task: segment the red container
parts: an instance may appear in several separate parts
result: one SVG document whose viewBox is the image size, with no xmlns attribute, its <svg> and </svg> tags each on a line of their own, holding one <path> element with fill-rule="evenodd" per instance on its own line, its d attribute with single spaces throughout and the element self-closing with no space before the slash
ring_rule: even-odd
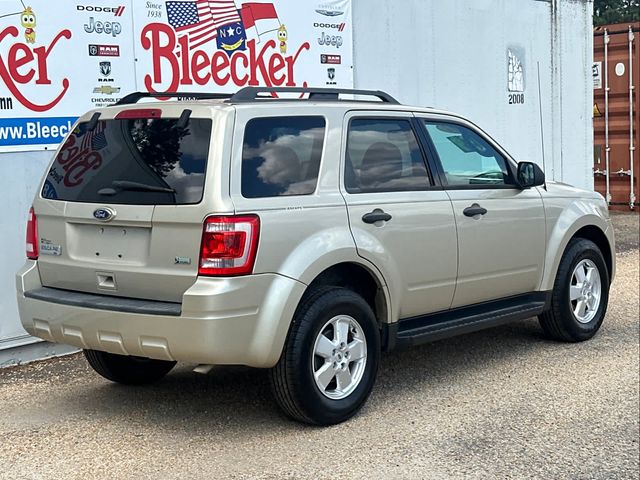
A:
<svg viewBox="0 0 640 480">
<path fill-rule="evenodd" d="M 597 27 L 594 31 L 594 173 L 596 190 L 608 199 L 612 209 L 640 209 L 640 111 L 640 22 Z"/>
</svg>

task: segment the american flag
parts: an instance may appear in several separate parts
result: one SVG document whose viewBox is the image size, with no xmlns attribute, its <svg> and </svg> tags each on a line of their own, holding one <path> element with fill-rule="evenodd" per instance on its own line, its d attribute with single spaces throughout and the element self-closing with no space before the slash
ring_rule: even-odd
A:
<svg viewBox="0 0 640 480">
<path fill-rule="evenodd" d="M 85 131 L 81 142 L 81 151 L 89 148 L 93 151 L 97 151 L 105 148 L 108 144 L 105 134 L 106 125 L 106 121 L 98 121 L 98 122 L 93 130 L 89 132 Z"/>
<path fill-rule="evenodd" d="M 168 22 L 177 32 L 188 35 L 191 49 L 216 39 L 218 27 L 240 22 L 240 16 L 233 0 L 195 0 L 179 1 L 175 0 L 166 2 Z"/>
</svg>

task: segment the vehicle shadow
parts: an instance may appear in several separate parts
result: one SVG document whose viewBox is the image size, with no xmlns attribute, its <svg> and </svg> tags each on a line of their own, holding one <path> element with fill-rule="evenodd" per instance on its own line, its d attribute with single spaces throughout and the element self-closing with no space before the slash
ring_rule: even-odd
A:
<svg viewBox="0 0 640 480">
<path fill-rule="evenodd" d="M 72 409 L 75 417 L 103 417 L 111 422 L 142 423 L 157 429 L 181 430 L 186 434 L 202 434 L 221 433 L 231 428 L 235 435 L 254 435 L 260 432 L 291 431 L 309 428 L 287 419 L 279 410 L 272 397 L 266 371 L 241 367 L 216 367 L 206 375 L 194 373 L 189 365 L 178 365 L 172 373 L 156 384 L 140 387 L 130 387 L 99 381 L 68 392 L 61 401 L 67 410 Z M 378 378 L 373 394 L 359 418 L 383 412 L 386 403 L 401 404 L 405 391 L 417 392 L 428 398 L 430 384 L 446 382 L 455 386 L 455 382 L 465 375 L 481 375 L 495 362 L 511 362 L 520 357 L 525 357 L 530 350 L 558 345 L 544 338 L 536 320 L 528 321 L 453 338 L 383 355 Z"/>
</svg>

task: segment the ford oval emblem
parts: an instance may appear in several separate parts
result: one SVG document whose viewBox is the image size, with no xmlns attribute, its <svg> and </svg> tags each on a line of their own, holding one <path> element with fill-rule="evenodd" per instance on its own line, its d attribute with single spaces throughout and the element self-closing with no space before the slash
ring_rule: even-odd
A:
<svg viewBox="0 0 640 480">
<path fill-rule="evenodd" d="M 108 208 L 98 208 L 100 209 L 96 209 L 93 213 L 94 218 L 95 218 L 102 221 L 108 221 L 114 218 L 115 217 L 115 213 L 112 209 Z"/>
</svg>

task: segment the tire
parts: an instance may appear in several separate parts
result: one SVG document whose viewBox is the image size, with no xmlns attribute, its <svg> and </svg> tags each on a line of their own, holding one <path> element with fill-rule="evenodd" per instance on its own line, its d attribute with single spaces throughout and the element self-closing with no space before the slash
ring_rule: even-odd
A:
<svg viewBox="0 0 640 480">
<path fill-rule="evenodd" d="M 176 362 L 120 355 L 94 350 L 84 350 L 83 352 L 89 364 L 98 374 L 111 381 L 128 385 L 141 385 L 156 382 L 162 378 L 175 366 Z"/>
<path fill-rule="evenodd" d="M 589 240 L 574 237 L 569 243 L 560 263 L 554 284 L 550 309 L 539 316 L 540 323 L 544 331 L 549 337 L 558 341 L 571 342 L 579 342 L 589 340 L 597 333 L 601 326 L 605 316 L 608 304 L 610 283 L 609 274 L 602 254 L 597 245 Z M 591 281 L 586 284 L 577 281 L 579 277 L 578 265 L 584 277 L 584 272 L 589 272 L 591 268 L 596 268 L 600 286 L 597 306 L 591 302 L 593 308 L 588 309 L 595 290 L 596 275 L 591 272 Z M 587 305 L 584 309 L 584 315 L 580 316 L 580 310 L 576 313 L 579 303 L 583 298 L 587 298 Z M 589 295 L 590 291 L 592 296 L 586 297 L 582 295 Z M 578 298 L 572 300 L 571 295 Z"/>
<path fill-rule="evenodd" d="M 380 359 L 380 332 L 372 309 L 362 297 L 347 288 L 321 287 L 306 295 L 297 309 L 279 362 L 270 372 L 271 385 L 277 402 L 283 411 L 294 420 L 314 425 L 333 425 L 347 420 L 357 413 L 369 397 L 375 381 Z M 313 372 L 324 372 L 320 377 L 322 383 L 317 382 Z M 314 354 L 321 351 L 323 356 Z M 321 386 L 327 384 L 323 392 Z"/>
</svg>

